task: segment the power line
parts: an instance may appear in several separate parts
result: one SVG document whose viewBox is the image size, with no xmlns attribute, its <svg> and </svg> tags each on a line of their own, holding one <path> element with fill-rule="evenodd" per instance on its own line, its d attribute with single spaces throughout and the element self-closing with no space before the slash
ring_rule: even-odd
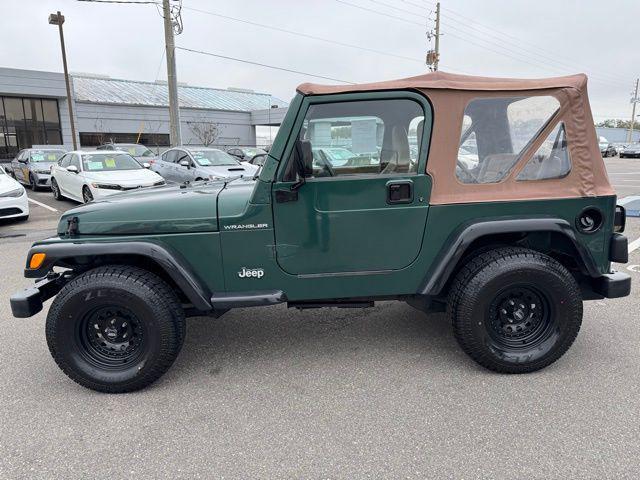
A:
<svg viewBox="0 0 640 480">
<path fill-rule="evenodd" d="M 558 52 L 544 49 L 535 45 L 530 44 L 515 36 L 501 31 L 494 27 L 483 24 L 477 21 L 477 19 L 466 16 L 448 8 L 442 15 L 447 17 L 452 21 L 462 24 L 466 27 L 475 30 L 480 33 L 494 38 L 499 41 L 504 42 L 506 37 L 512 44 L 517 43 L 521 45 L 512 45 L 530 55 L 534 55 L 559 65 L 573 69 L 585 70 L 589 71 L 592 69 L 582 65 L 571 61 L 558 56 Z M 616 77 L 605 72 L 599 72 L 597 75 L 603 78 L 608 78 L 619 84 L 623 83 Z M 426 11 L 431 11 L 427 7 L 408 0 L 399 0 L 405 3 L 418 7 Z M 427 5 L 434 5 L 433 3 L 426 0 L 421 0 Z M 454 15 L 467 21 L 465 23 L 460 20 L 452 17 Z M 550 55 L 543 55 L 544 50 Z"/>
<path fill-rule="evenodd" d="M 177 46 L 174 48 L 182 50 L 214 57 L 263 67 L 286 72 L 292 73 L 339 82 L 353 85 L 355 82 L 335 78 L 321 75 L 313 74 L 301 71 L 265 64 L 248 60 L 223 55 L 184 47 Z"/>
<path fill-rule="evenodd" d="M 312 35 L 300 32 L 289 30 L 271 25 L 263 24 L 256 22 L 220 14 L 213 12 L 185 6 L 183 9 L 197 12 L 229 20 L 280 32 L 301 37 L 324 42 L 341 46 L 360 50 L 387 56 L 411 61 L 419 63 L 423 63 L 422 60 L 389 52 L 369 48 Z"/>
<path fill-rule="evenodd" d="M 77 0 L 75 1 L 84 2 L 102 3 L 119 4 L 151 4 L 158 5 L 161 4 L 157 1 L 150 1 L 142 0 L 138 1 L 130 0 Z"/>
<path fill-rule="evenodd" d="M 514 45 L 514 47 L 526 53 L 529 57 L 538 56 L 544 60 L 532 59 L 536 64 L 531 63 L 530 61 L 515 57 L 489 49 L 489 50 L 509 57 L 536 67 L 545 69 L 552 72 L 559 71 L 564 71 L 565 68 L 573 69 L 577 67 L 568 65 L 558 61 L 554 58 L 542 56 L 536 51 L 535 53 L 527 52 L 524 48 Z M 485 35 L 491 36 L 503 42 L 499 43 L 486 39 L 457 26 L 447 23 L 441 22 L 446 26 L 472 37 L 478 40 L 500 48 L 519 56 L 521 52 L 504 46 L 504 40 L 494 35 L 482 31 L 465 22 L 464 28 L 471 28 Z M 416 13 L 384 2 L 379 0 L 369 0 L 370 2 L 391 8 L 417 17 L 422 18 L 422 15 Z M 607 78 L 604 74 L 591 74 L 593 80 L 602 83 L 608 82 L 611 84 L 615 83 L 623 85 L 618 79 L 613 80 L 614 77 Z M 554 63 L 561 66 L 562 68 L 549 67 L 548 62 Z M 428 12 L 427 8 L 411 2 L 407 2 L 424 10 Z M 473 44 L 468 38 L 462 38 L 458 36 L 451 35 L 455 37 Z M 450 18 L 454 22 L 463 23 L 456 19 L 453 19 L 445 13 L 443 15 Z M 476 21 L 468 17 L 464 17 L 473 22 Z M 582 69 L 581 66 L 576 68 Z"/>
<path fill-rule="evenodd" d="M 511 58 L 515 60 L 538 68 L 542 68 L 552 72 L 564 72 L 564 69 L 555 68 L 549 66 L 543 62 L 534 63 L 520 57 L 502 51 L 496 50 L 485 45 L 481 45 L 467 38 L 448 32 L 447 34 L 462 41 L 486 50 Z M 418 22 L 384 12 L 359 5 L 343 0 L 333 0 L 339 3 L 382 16 L 386 18 L 392 18 L 406 23 L 423 27 L 423 24 Z M 490 45 L 493 45 L 513 53 L 520 56 L 520 53 L 509 49 L 503 46 L 477 36 L 450 24 L 445 24 L 451 28 L 463 32 L 466 36 L 471 36 Z M 375 3 L 387 6 L 410 14 L 422 18 L 422 16 L 413 12 L 402 9 L 385 3 L 378 0 L 369 0 Z M 607 85 L 611 85 L 612 81 L 601 79 L 596 75 L 592 75 L 593 81 Z"/>
<path fill-rule="evenodd" d="M 348 43 L 338 41 L 326 38 L 286 29 L 272 25 L 263 24 L 253 21 L 221 14 L 214 12 L 191 7 L 184 6 L 183 9 L 192 11 L 224 19 L 284 33 L 340 46 L 368 52 L 418 63 L 423 65 L 423 60 L 407 56 L 379 50 Z M 469 74 L 466 72 L 445 66 L 446 69 L 452 72 L 464 74 Z"/>
</svg>

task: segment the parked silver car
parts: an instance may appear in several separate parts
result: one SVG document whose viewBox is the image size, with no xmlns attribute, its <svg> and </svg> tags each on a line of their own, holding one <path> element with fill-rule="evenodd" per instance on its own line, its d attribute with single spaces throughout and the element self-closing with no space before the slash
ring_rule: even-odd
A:
<svg viewBox="0 0 640 480">
<path fill-rule="evenodd" d="M 254 147 L 234 147 L 227 149 L 227 153 L 235 157 L 239 160 L 243 162 L 249 162 L 254 156 L 267 153 L 266 151 L 260 148 Z"/>
<path fill-rule="evenodd" d="M 51 167 L 56 164 L 65 151 L 61 149 L 22 149 L 11 163 L 9 169 L 9 173 L 18 181 L 28 186 L 35 191 L 40 188 L 50 187 L 51 175 Z"/>
<path fill-rule="evenodd" d="M 242 175 L 253 175 L 258 168 L 250 164 L 242 163 L 222 150 L 211 148 L 197 148 L 177 147 L 165 151 L 159 158 L 151 163 L 151 169 L 161 175 L 166 181 L 180 183 L 187 181 L 209 180 L 234 177 Z"/>
</svg>

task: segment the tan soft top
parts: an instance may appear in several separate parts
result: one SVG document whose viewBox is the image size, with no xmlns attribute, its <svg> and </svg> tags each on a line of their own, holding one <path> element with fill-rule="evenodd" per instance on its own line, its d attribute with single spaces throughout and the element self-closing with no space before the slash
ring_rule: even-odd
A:
<svg viewBox="0 0 640 480">
<path fill-rule="evenodd" d="M 536 90 L 554 88 L 567 88 L 586 89 L 587 77 L 583 74 L 550 78 L 538 79 L 496 78 L 453 74 L 440 71 L 403 79 L 352 85 L 325 85 L 310 83 L 301 84 L 297 89 L 301 94 L 310 95 L 355 92 L 382 90 L 415 89 L 423 90 L 431 89 L 471 90 L 478 91 L 511 91 Z"/>
<path fill-rule="evenodd" d="M 433 180 L 431 203 L 438 204 L 559 198 L 567 198 L 614 195 L 600 152 L 587 94 L 587 78 L 584 74 L 542 79 L 524 79 L 480 77 L 437 72 L 403 79 L 355 85 L 324 85 L 305 83 L 296 88 L 303 95 L 316 95 L 371 91 L 398 90 L 418 90 L 428 97 L 433 107 L 434 118 L 427 169 Z M 473 184 L 463 184 L 456 177 L 455 170 L 465 107 L 472 100 L 478 98 L 513 96 L 552 95 L 560 102 L 560 110 L 527 148 L 509 175 L 499 183 Z M 564 178 L 530 181 L 516 181 L 516 177 L 556 125 L 560 122 L 564 123 L 572 166 L 571 172 Z"/>
</svg>

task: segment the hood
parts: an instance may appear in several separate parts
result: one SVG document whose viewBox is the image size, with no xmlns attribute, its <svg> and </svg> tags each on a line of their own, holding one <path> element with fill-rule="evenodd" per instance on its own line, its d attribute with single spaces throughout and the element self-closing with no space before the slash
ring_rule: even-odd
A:
<svg viewBox="0 0 640 480">
<path fill-rule="evenodd" d="M 30 164 L 30 168 L 37 171 L 44 170 L 50 171 L 50 170 L 52 166 L 57 164 L 57 162 L 33 162 Z"/>
<path fill-rule="evenodd" d="M 162 186 L 115 194 L 68 211 L 60 219 L 58 226 L 58 235 L 66 235 L 68 220 L 72 217 L 77 217 L 77 235 L 120 235 L 209 232 L 218 230 L 217 211 L 217 196 L 226 184 L 222 182 L 206 182 L 190 186 Z"/>
<path fill-rule="evenodd" d="M 85 172 L 85 176 L 88 180 L 103 183 L 108 183 L 121 185 L 126 187 L 143 186 L 148 186 L 162 180 L 162 177 L 150 170 L 146 169 L 137 169 L 133 170 L 102 171 L 98 172 Z"/>
<path fill-rule="evenodd" d="M 7 174 L 0 174 L 0 193 L 4 193 L 23 187 L 17 181 L 12 178 Z"/>
</svg>

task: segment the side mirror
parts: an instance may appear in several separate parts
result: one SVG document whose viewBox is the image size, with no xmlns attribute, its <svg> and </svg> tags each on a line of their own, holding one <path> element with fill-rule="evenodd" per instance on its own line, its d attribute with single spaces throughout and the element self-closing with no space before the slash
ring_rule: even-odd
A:
<svg viewBox="0 0 640 480">
<path fill-rule="evenodd" d="M 143 168 L 148 169 L 152 166 L 149 163 L 145 162 L 142 164 Z"/>
<path fill-rule="evenodd" d="M 19 161 L 17 162 L 24 163 L 26 164 L 27 163 L 27 159 L 23 158 L 17 160 Z"/>
<path fill-rule="evenodd" d="M 79 172 L 78 168 L 74 165 L 71 165 L 65 168 L 69 172 L 77 174 Z"/>
<path fill-rule="evenodd" d="M 184 166 L 182 167 L 190 168 L 191 163 L 187 160 L 180 160 L 179 163 L 179 165 Z"/>
<path fill-rule="evenodd" d="M 294 149 L 294 160 L 296 164 L 296 171 L 301 179 L 312 176 L 313 174 L 313 159 L 312 146 L 310 140 L 297 140 Z"/>
</svg>

